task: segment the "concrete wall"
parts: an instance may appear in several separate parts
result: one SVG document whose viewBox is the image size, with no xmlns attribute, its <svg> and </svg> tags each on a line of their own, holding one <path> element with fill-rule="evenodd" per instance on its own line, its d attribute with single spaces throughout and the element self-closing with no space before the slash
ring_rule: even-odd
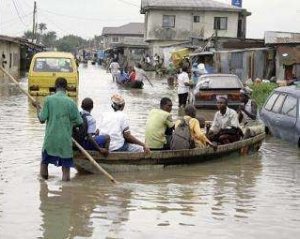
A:
<svg viewBox="0 0 300 239">
<path fill-rule="evenodd" d="M 145 40 L 151 41 L 152 40 L 165 40 L 182 41 L 189 40 L 190 36 L 200 36 L 206 38 L 208 38 L 215 32 L 214 27 L 214 17 L 228 17 L 227 26 L 227 30 L 218 30 L 218 36 L 227 37 L 237 37 L 238 13 L 230 12 L 199 12 L 177 11 L 170 11 L 152 10 L 147 12 L 145 16 L 146 29 Z M 168 28 L 162 27 L 163 15 L 175 15 L 175 28 Z M 200 16 L 200 23 L 193 23 L 193 16 Z"/>
<path fill-rule="evenodd" d="M 20 45 L 9 41 L 0 40 L 0 64 L 4 60 L 8 63 L 4 64 L 4 69 L 9 72 L 12 76 L 18 79 L 20 76 Z M 0 80 L 9 78 L 1 71 L 0 72 Z M 2 57 L 5 56 L 5 58 Z"/>
</svg>

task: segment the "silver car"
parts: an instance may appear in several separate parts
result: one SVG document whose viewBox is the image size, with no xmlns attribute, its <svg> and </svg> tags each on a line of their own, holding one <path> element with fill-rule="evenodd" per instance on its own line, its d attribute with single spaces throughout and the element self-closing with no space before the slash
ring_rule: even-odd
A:
<svg viewBox="0 0 300 239">
<path fill-rule="evenodd" d="M 261 120 L 264 122 L 265 126 L 266 132 L 280 139 L 282 139 L 294 144 L 300 146 L 300 129 L 299 108 L 300 88 L 296 86 L 289 86 L 287 87 L 281 87 L 277 88 L 273 91 L 265 102 L 261 110 L 260 115 Z"/>
</svg>

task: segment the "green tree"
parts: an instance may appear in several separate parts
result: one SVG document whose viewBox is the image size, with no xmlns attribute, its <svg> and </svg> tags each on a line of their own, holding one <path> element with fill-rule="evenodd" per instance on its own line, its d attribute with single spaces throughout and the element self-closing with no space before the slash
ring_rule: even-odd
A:
<svg viewBox="0 0 300 239">
<path fill-rule="evenodd" d="M 33 33 L 32 31 L 28 30 L 29 31 L 25 31 L 23 34 L 23 38 L 24 37 L 27 39 L 32 39 Z"/>
<path fill-rule="evenodd" d="M 42 42 L 46 47 L 53 48 L 55 46 L 57 37 L 56 32 L 52 31 L 50 31 L 46 33 L 42 36 Z"/>
<path fill-rule="evenodd" d="M 45 23 L 39 23 L 38 26 L 39 32 L 40 30 L 40 35 L 43 35 L 43 31 L 48 29 L 47 28 L 47 27 Z"/>
<path fill-rule="evenodd" d="M 57 40 L 56 45 L 58 50 L 61 51 L 71 52 L 71 53 L 75 52 L 76 49 L 84 47 L 89 44 L 88 43 L 88 42 L 82 38 L 78 36 L 70 35 L 68 35 L 61 38 L 62 39 Z"/>
</svg>

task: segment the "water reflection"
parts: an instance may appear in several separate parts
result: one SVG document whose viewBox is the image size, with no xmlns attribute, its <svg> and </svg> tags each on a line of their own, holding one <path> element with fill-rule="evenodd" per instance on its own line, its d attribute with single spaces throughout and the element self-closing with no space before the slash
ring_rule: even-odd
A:
<svg viewBox="0 0 300 239">
<path fill-rule="evenodd" d="M 168 167 L 164 170 L 129 173 L 121 173 L 113 175 L 120 184 L 112 185 L 102 175 L 80 175 L 72 170 L 72 182 L 62 184 L 60 169 L 55 167 L 49 168 L 52 177 L 46 182 L 37 179 L 45 126 L 38 122 L 35 111 L 24 94 L 8 81 L 0 81 L 0 238 L 166 238 L 170 237 L 175 238 L 261 238 L 263 230 L 265 238 L 297 238 L 300 232 L 300 150 L 286 143 L 272 138 L 267 138 L 259 152 L 249 156 L 233 156 L 197 165 Z M 145 83 L 144 90 L 127 90 L 120 88 L 111 80 L 111 76 L 99 67 L 90 65 L 86 68 L 80 68 L 80 88 L 78 100 L 78 106 L 82 99 L 89 96 L 93 98 L 95 107 L 92 113 L 96 119 L 102 111 L 111 110 L 110 94 L 120 92 L 125 96 L 126 102 L 125 112 L 128 114 L 132 133 L 143 140 L 145 122 L 150 109 L 159 107 L 160 97 L 167 96 L 172 99 L 174 107 L 172 113 L 175 119 L 181 113 L 177 106 L 177 96 L 176 91 L 169 89 L 165 79 L 156 79 L 154 75 L 149 76 L 155 87 Z M 215 110 L 205 111 L 201 109 L 198 114 L 211 120 Z M 20 82 L 22 87 L 26 89 L 27 80 L 23 78 Z M 38 99 L 43 102 L 44 97 Z"/>
<path fill-rule="evenodd" d="M 56 182 L 40 182 L 40 208 L 43 220 L 42 226 L 44 238 L 53 238 L 100 237 L 104 235 L 108 238 L 131 238 L 130 235 L 142 235 L 144 230 L 148 233 L 155 227 L 163 227 L 170 234 L 173 229 L 178 230 L 182 227 L 194 228 L 195 232 L 200 227 L 204 220 L 225 220 L 229 217 L 234 217 L 238 220 L 245 219 L 255 210 L 256 179 L 260 177 L 262 168 L 259 155 L 254 155 L 241 160 L 237 158 L 226 158 L 220 161 L 185 167 L 170 167 L 159 172 L 146 172 L 130 174 L 120 174 L 115 176 L 121 183 L 115 186 L 106 183 L 105 179 L 91 175 L 76 175 L 71 183 L 56 184 Z"/>
</svg>

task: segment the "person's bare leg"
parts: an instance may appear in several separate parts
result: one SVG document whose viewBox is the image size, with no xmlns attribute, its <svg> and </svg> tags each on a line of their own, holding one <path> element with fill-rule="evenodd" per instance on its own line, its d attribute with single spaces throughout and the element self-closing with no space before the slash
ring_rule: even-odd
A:
<svg viewBox="0 0 300 239">
<path fill-rule="evenodd" d="M 43 179 L 47 180 L 48 178 L 48 164 L 45 164 L 41 163 L 40 166 L 40 175 Z"/>
<path fill-rule="evenodd" d="M 68 167 L 62 167 L 62 181 L 70 181 L 70 168 Z"/>
</svg>

